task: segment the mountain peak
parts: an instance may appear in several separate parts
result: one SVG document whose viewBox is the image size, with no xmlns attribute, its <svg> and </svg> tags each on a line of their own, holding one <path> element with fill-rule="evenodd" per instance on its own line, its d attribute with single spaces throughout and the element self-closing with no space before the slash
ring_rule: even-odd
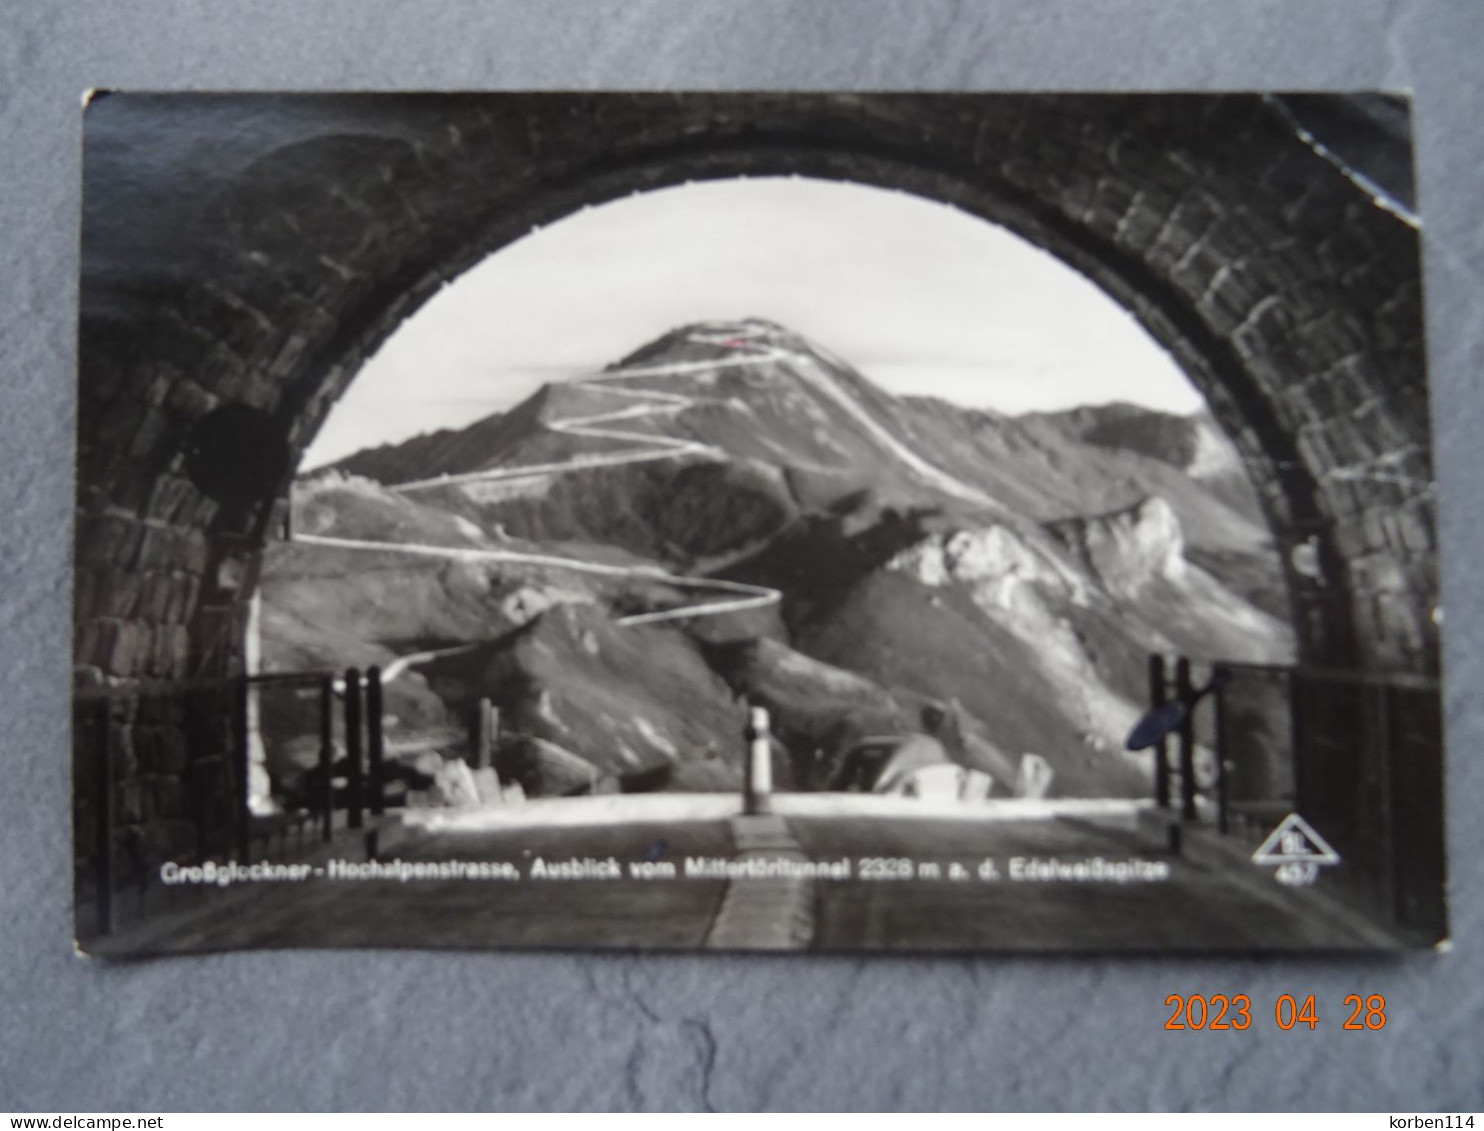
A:
<svg viewBox="0 0 1484 1131">
<path fill-rule="evenodd" d="M 733 320 L 717 319 L 685 324 L 660 335 L 607 367 L 605 371 L 635 367 L 663 358 L 668 362 L 715 360 L 738 348 L 772 347 L 805 350 L 810 348 L 801 336 L 774 321 L 754 317 Z"/>
</svg>

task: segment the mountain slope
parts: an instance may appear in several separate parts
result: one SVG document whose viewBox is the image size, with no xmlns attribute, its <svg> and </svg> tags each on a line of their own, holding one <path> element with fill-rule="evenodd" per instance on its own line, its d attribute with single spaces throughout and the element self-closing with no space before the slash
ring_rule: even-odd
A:
<svg viewBox="0 0 1484 1131">
<path fill-rule="evenodd" d="M 840 770 L 868 744 L 927 736 L 952 759 L 985 771 L 1007 792 L 1022 754 L 1037 753 L 1055 770 L 1054 793 L 1135 796 L 1147 789 L 1148 761 L 1122 752 L 1121 739 L 1140 710 L 1146 652 L 1181 650 L 1197 658 L 1287 659 L 1292 652 L 1277 561 L 1240 463 L 1209 422 L 1115 404 L 1019 418 L 882 392 L 845 362 L 779 326 L 753 320 L 680 327 L 595 375 L 545 387 L 521 404 L 460 429 L 365 451 L 298 485 L 296 527 L 309 541 L 270 553 L 264 600 L 270 662 L 341 663 L 340 656 L 479 645 L 419 666 L 407 686 L 430 700 L 418 717 L 463 718 L 478 697 L 495 700 L 508 726 L 501 771 L 535 793 L 610 788 L 734 787 L 740 761 L 740 696 L 774 710 L 786 774 L 797 789 L 862 778 Z"/>
</svg>

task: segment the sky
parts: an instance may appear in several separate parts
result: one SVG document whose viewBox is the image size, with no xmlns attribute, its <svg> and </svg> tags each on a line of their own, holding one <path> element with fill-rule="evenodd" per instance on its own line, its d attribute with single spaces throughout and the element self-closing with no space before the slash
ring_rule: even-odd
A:
<svg viewBox="0 0 1484 1131">
<path fill-rule="evenodd" d="M 643 193 L 581 211 L 508 245 L 445 286 L 399 327 L 361 370 L 306 453 L 303 470 L 329 463 L 362 448 L 466 423 L 516 404 L 546 382 L 588 375 L 685 322 L 761 317 L 780 323 L 830 350 L 891 393 L 937 396 L 961 404 L 1015 414 L 1123 400 L 1178 414 L 1199 410 L 1202 399 L 1170 358 L 1121 306 L 1076 271 L 998 226 L 936 201 L 859 184 L 788 177 L 701 182 Z"/>
</svg>

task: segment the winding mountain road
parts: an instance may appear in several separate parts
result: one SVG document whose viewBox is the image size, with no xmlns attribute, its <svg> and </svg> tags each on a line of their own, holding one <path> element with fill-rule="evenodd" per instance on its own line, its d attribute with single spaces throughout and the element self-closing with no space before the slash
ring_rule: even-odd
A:
<svg viewBox="0 0 1484 1131">
<path fill-rule="evenodd" d="M 574 384 L 595 392 L 636 402 L 616 411 L 548 421 L 545 426 L 554 432 L 633 445 L 629 450 L 576 456 L 560 463 L 525 465 L 393 484 L 392 490 L 405 493 L 469 483 L 521 479 L 692 455 L 725 458 L 725 452 L 701 442 L 601 426 L 642 418 L 678 414 L 696 403 L 696 398 L 651 390 L 612 389 L 612 382 L 657 376 L 670 376 L 711 371 L 723 366 L 762 365 L 783 359 L 781 350 L 768 349 L 738 357 L 626 369 L 598 374 Z M 678 607 L 616 618 L 617 625 L 631 626 L 739 612 L 776 605 L 782 598 L 780 590 L 717 579 L 677 575 L 656 567 L 611 566 L 555 555 L 339 538 L 332 536 L 296 534 L 295 542 L 337 548 L 438 557 L 455 560 L 499 561 L 569 570 L 581 573 L 661 581 L 671 586 L 713 594 L 718 598 Z M 406 656 L 402 669 L 450 650 Z M 752 346 L 747 335 L 737 335 L 738 346 Z"/>
<path fill-rule="evenodd" d="M 636 446 L 624 451 L 577 455 L 559 463 L 535 464 L 490 469 L 456 475 L 446 475 L 392 485 L 391 490 L 406 493 L 465 483 L 524 479 L 561 473 L 695 455 L 724 459 L 727 453 L 709 444 L 643 432 L 624 431 L 596 426 L 655 416 L 674 416 L 697 403 L 697 398 L 652 390 L 633 391 L 608 387 L 611 382 L 649 377 L 679 376 L 718 369 L 767 364 L 784 358 L 782 351 L 774 350 L 731 358 L 611 371 L 572 382 L 573 387 L 640 402 L 611 412 L 547 421 L 544 426 L 551 431 L 572 436 L 620 442 Z"/>
<path fill-rule="evenodd" d="M 556 433 L 629 445 L 625 450 L 576 455 L 561 462 L 504 467 L 393 484 L 390 489 L 403 494 L 479 482 L 511 481 L 644 462 L 694 456 L 725 460 L 726 451 L 703 442 L 612 427 L 621 422 L 678 414 L 699 402 L 699 398 L 649 389 L 635 390 L 612 387 L 615 383 L 649 377 L 682 377 L 716 370 L 800 360 L 797 354 L 756 341 L 766 331 L 742 329 L 724 334 L 693 333 L 689 340 L 698 344 L 722 346 L 734 352 L 722 358 L 611 370 L 571 383 L 576 387 L 629 402 L 613 411 L 546 421 L 543 426 Z M 677 575 L 659 568 L 603 565 L 557 555 L 338 538 L 332 536 L 296 534 L 296 542 L 340 548 L 467 560 L 501 561 L 610 576 L 661 581 L 668 585 L 714 595 L 713 599 L 674 608 L 619 617 L 616 624 L 630 626 L 734 613 L 778 604 L 783 594 L 777 589 L 711 578 Z M 812 362 L 794 366 L 807 385 L 839 406 L 886 451 L 936 487 L 952 495 L 999 509 L 987 495 L 939 470 L 903 444 Z"/>
</svg>

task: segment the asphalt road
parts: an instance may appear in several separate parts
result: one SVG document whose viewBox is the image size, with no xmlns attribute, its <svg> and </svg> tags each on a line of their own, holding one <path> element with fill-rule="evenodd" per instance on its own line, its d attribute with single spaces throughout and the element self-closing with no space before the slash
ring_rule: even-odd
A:
<svg viewBox="0 0 1484 1131">
<path fill-rule="evenodd" d="M 118 900 L 126 924 L 114 936 L 89 943 L 88 951 L 101 955 L 185 953 L 253 948 L 378 947 L 456 949 L 563 947 L 642 948 L 692 948 L 702 946 L 728 887 L 725 880 L 662 881 L 621 879 L 467 880 L 333 879 L 321 876 L 299 883 L 239 884 L 224 888 L 176 888 L 169 897 L 156 886 L 141 909 L 126 892 Z M 510 862 L 525 873 L 537 856 L 556 864 L 574 859 L 638 861 L 655 854 L 659 842 L 683 844 L 685 852 L 730 857 L 734 850 L 726 821 L 657 826 L 639 824 L 591 828 L 529 829 L 413 837 L 386 842 L 380 858 L 411 863 L 452 860 Z M 283 859 L 306 859 L 323 868 L 333 858 L 360 865 L 365 859 L 359 838 L 342 834 L 329 849 Z"/>
<path fill-rule="evenodd" d="M 1206 831 L 1188 836 L 1181 855 L 1169 854 L 1161 823 L 1147 818 L 1119 825 L 1064 818 L 1001 821 L 909 818 L 789 817 L 782 840 L 762 849 L 738 844 L 737 825 L 728 819 L 430 833 L 421 831 L 382 837 L 381 859 L 409 862 L 480 861 L 512 864 L 520 880 L 312 878 L 300 883 L 240 884 L 226 888 L 156 889 L 133 910 L 123 895 L 124 928 L 89 947 L 98 954 L 149 954 L 271 947 L 538 948 L 698 948 L 707 944 L 732 885 L 776 885 L 768 879 L 530 878 L 533 861 L 587 868 L 655 859 L 682 867 L 687 855 L 733 860 L 741 856 L 851 861 L 851 879 L 816 879 L 792 897 L 812 922 L 808 946 L 814 949 L 1065 951 L 1348 949 L 1395 942 L 1327 892 L 1323 874 L 1314 888 L 1287 888 L 1246 858 L 1247 849 Z M 1083 878 L 1015 880 L 1016 859 L 1101 868 L 1134 860 L 1165 879 L 1119 883 Z M 342 836 L 336 844 L 296 858 L 326 868 L 329 860 L 364 861 L 361 839 Z M 739 916 L 779 914 L 776 900 L 730 900 L 729 932 Z"/>
<path fill-rule="evenodd" d="M 1221 843 L 1212 831 L 1188 834 L 1181 856 L 1170 855 L 1162 824 L 1149 819 L 1132 828 L 1054 819 L 1012 822 L 819 820 L 790 822 L 794 836 L 808 856 L 867 856 L 935 864 L 944 877 L 955 862 L 973 878 L 908 882 L 860 879 L 819 885 L 814 948 L 828 950 L 871 948 L 1069 951 L 1345 949 L 1391 943 L 1391 939 L 1329 896 L 1322 873 L 1313 888 L 1289 888 L 1275 882 L 1272 869 L 1252 864 L 1244 847 Z M 1023 861 L 1056 859 L 1065 865 L 1102 858 L 1110 862 L 1134 859 L 1168 867 L 1168 878 L 1157 882 L 1080 882 L 1073 880 L 1013 880 L 1010 871 L 1016 857 Z M 999 879 L 985 883 L 977 875 L 986 860 L 993 861 Z"/>
</svg>

